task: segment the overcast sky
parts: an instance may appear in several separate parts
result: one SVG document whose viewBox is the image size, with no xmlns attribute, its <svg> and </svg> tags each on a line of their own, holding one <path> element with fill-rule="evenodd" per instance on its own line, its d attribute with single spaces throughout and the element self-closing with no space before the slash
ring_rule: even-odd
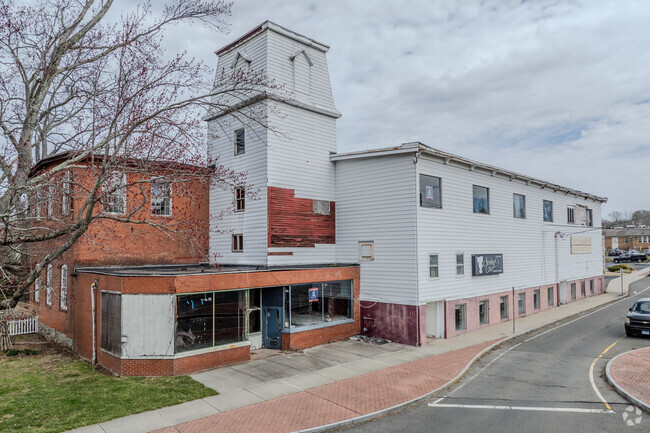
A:
<svg viewBox="0 0 650 433">
<path fill-rule="evenodd" d="M 650 209 L 650 1 L 559 1 L 546 0 L 524 1 L 451 1 L 235 0 L 228 34 L 222 34 L 197 26 L 176 27 L 169 32 L 166 45 L 170 52 L 184 50 L 216 67 L 215 51 L 268 19 L 332 47 L 327 55 L 335 103 L 342 116 L 338 123 L 337 138 L 339 152 L 396 145 L 413 140 L 466 157 L 609 198 L 603 209 L 603 216 L 614 210 Z"/>
</svg>

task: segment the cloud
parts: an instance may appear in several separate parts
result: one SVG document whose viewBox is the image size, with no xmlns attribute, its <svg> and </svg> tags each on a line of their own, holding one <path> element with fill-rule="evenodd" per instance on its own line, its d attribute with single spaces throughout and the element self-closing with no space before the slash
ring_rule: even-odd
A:
<svg viewBox="0 0 650 433">
<path fill-rule="evenodd" d="M 338 121 L 337 139 L 340 151 L 396 145 L 408 141 L 419 141 L 460 155 L 610 198 L 602 211 L 650 209 L 650 194 L 639 193 L 650 187 L 650 129 L 650 49 L 650 32 L 647 25 L 650 18 L 650 1 L 570 1 L 540 0 L 533 2 L 508 1 L 450 1 L 354 2 L 339 0 L 290 1 L 286 0 L 241 0 L 234 2 L 230 34 L 216 33 L 197 25 L 173 27 L 165 43 L 169 52 L 185 51 L 216 66 L 214 51 L 267 19 L 331 46 L 328 58 L 335 103 L 344 116 Z"/>
</svg>

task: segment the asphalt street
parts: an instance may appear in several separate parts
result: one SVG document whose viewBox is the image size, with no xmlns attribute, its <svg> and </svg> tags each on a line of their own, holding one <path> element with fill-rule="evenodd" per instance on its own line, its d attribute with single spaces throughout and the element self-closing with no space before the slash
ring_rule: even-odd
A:
<svg viewBox="0 0 650 433">
<path fill-rule="evenodd" d="M 555 325 L 515 339 L 493 351 L 478 361 L 458 383 L 434 397 L 390 415 L 345 429 L 346 432 L 570 432 L 650 431 L 650 414 L 645 413 L 639 418 L 628 402 L 607 384 L 604 372 L 606 363 L 615 356 L 629 350 L 650 346 L 650 339 L 625 337 L 623 321 L 629 307 L 640 297 L 650 297 L 650 278 L 644 278 L 631 285 L 631 296 L 623 300 L 565 320 Z M 635 419 L 634 426 L 627 425 L 626 419 Z"/>
</svg>

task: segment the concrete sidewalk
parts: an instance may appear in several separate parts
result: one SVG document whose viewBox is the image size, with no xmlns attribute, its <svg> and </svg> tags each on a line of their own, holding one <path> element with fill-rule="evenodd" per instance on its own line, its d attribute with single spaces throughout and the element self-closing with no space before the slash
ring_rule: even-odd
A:
<svg viewBox="0 0 650 433">
<path fill-rule="evenodd" d="M 360 341 L 343 341 L 305 350 L 301 353 L 283 353 L 273 357 L 194 374 L 193 378 L 219 391 L 218 395 L 81 428 L 74 431 L 89 433 L 148 432 L 160 429 L 165 432 L 184 432 L 253 431 L 286 432 L 316 429 L 323 426 L 375 416 L 404 404 L 427 396 L 459 379 L 477 358 L 497 344 L 513 336 L 528 332 L 608 303 L 620 298 L 620 278 L 609 283 L 613 291 L 517 319 L 514 334 L 512 321 L 491 326 L 447 340 L 431 340 L 427 346 L 418 348 L 394 343 L 375 345 Z M 650 270 L 642 270 L 627 275 L 624 281 L 625 288 L 632 282 L 644 277 Z"/>
</svg>

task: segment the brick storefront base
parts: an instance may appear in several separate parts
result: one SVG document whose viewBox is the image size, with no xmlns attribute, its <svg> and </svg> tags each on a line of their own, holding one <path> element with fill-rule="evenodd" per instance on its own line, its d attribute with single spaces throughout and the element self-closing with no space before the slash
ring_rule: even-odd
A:
<svg viewBox="0 0 650 433">
<path fill-rule="evenodd" d="M 325 327 L 302 332 L 282 333 L 282 350 L 303 349 L 345 339 L 359 333 L 359 324 L 354 322 L 340 325 Z"/>
<path fill-rule="evenodd" d="M 250 359 L 250 346 L 243 346 L 230 349 L 218 350 L 206 353 L 179 358 L 157 359 L 121 359 L 102 351 L 98 356 L 99 365 L 121 376 L 164 376 L 188 374 L 212 368 L 224 366 L 246 361 Z"/>
</svg>

